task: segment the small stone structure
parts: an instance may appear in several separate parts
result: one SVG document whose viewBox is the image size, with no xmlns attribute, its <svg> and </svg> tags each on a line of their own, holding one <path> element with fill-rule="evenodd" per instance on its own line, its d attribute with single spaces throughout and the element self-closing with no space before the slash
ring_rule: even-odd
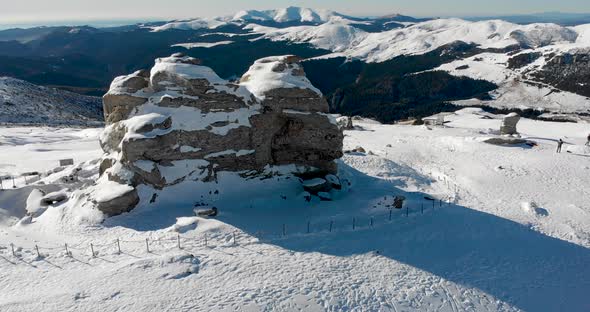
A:
<svg viewBox="0 0 590 312">
<path fill-rule="evenodd" d="M 341 158 L 343 135 L 336 122 L 328 113 L 328 104 L 319 90 L 312 86 L 295 56 L 268 57 L 256 61 L 238 83 L 232 83 L 221 78 L 211 69 L 201 65 L 199 60 L 176 53 L 170 57 L 158 59 L 151 71 L 138 71 L 130 75 L 116 78 L 104 98 L 104 109 L 107 126 L 99 141 L 105 153 L 100 166 L 101 183 L 116 183 L 120 185 L 119 196 L 95 200 L 99 209 L 112 216 L 132 209 L 140 200 L 135 189 L 139 185 L 147 185 L 160 189 L 188 180 L 215 181 L 218 171 L 261 173 L 270 166 L 295 165 L 293 174 L 323 177 L 338 170 L 334 159 Z"/>
<path fill-rule="evenodd" d="M 500 130 L 501 135 L 514 135 L 518 134 L 517 128 L 517 124 L 520 120 L 520 116 L 516 113 L 510 113 L 503 118 Z"/>
</svg>

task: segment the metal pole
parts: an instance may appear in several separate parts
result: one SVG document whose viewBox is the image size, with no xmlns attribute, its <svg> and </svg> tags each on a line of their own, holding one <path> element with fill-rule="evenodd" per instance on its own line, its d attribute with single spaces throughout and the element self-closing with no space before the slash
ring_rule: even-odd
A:
<svg viewBox="0 0 590 312">
<path fill-rule="evenodd" d="M 69 256 L 70 256 L 70 253 L 69 252 L 67 243 L 65 243 L 65 247 L 66 255 Z"/>
<path fill-rule="evenodd" d="M 14 248 L 14 244 L 12 242 L 11 244 L 11 248 L 13 256 L 16 256 Z"/>
<path fill-rule="evenodd" d="M 334 221 L 330 221 L 329 232 L 332 232 L 333 222 Z"/>
<path fill-rule="evenodd" d="M 15 183 L 14 177 L 12 177 L 13 188 L 16 188 Z"/>
<path fill-rule="evenodd" d="M 439 199 L 439 207 L 442 207 L 442 199 Z"/>
<path fill-rule="evenodd" d="M 149 246 L 149 241 L 147 237 L 146 240 L 146 249 L 147 253 L 150 253 Z"/>
<path fill-rule="evenodd" d="M 409 206 L 406 206 L 406 215 L 408 218 L 409 214 Z"/>
<path fill-rule="evenodd" d="M 180 234 L 177 234 L 177 244 L 179 249 L 183 249 L 181 247 L 180 238 Z"/>
<path fill-rule="evenodd" d="M 307 224 L 307 232 L 309 235 L 310 231 L 310 221 L 308 221 Z"/>
<path fill-rule="evenodd" d="M 38 246 L 36 244 L 35 246 L 36 251 L 39 259 L 40 257 L 41 259 L 41 257 Z"/>
<path fill-rule="evenodd" d="M 236 243 L 236 234 L 234 230 L 233 235 L 233 241 L 234 245 L 238 245 Z"/>
<path fill-rule="evenodd" d="M 287 225 L 283 224 L 283 236 L 287 235 L 286 234 L 286 226 Z"/>
<path fill-rule="evenodd" d="M 90 245 L 93 259 L 95 257 L 95 253 L 94 250 L 93 245 L 91 242 Z"/>
<path fill-rule="evenodd" d="M 121 254 L 120 242 L 119 238 L 117 238 L 117 242 L 116 240 L 118 250 L 118 254 Z"/>
</svg>

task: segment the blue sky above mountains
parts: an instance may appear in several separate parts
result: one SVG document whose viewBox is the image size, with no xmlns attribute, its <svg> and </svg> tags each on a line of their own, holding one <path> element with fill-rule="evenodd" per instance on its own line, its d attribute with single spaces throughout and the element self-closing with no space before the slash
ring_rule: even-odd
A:
<svg viewBox="0 0 590 312">
<path fill-rule="evenodd" d="M 590 12 L 590 1 L 586 0 L 496 0 L 492 1 L 466 0 L 418 0 L 414 1 L 396 0 L 302 0 L 298 1 L 276 0 L 166 0 L 52 0 L 21 0 L 17 1 L 3 1 L 0 19 L 3 23 L 20 23 L 60 21 L 78 21 L 124 19 L 169 19 L 226 15 L 245 9 L 267 9 L 294 6 L 329 9 L 354 16 L 372 16 L 396 13 L 415 16 L 489 16 L 523 14 L 557 11 L 577 13 Z"/>
</svg>

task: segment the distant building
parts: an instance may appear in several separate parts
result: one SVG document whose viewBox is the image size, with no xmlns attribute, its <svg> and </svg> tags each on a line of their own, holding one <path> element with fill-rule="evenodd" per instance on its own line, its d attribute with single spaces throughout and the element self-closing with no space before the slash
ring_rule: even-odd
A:
<svg viewBox="0 0 590 312">
<path fill-rule="evenodd" d="M 453 113 L 444 112 L 442 113 L 436 114 L 428 117 L 422 118 L 422 122 L 423 121 L 425 125 L 432 126 L 443 126 L 445 122 L 445 117 L 449 115 L 452 115 Z"/>
</svg>

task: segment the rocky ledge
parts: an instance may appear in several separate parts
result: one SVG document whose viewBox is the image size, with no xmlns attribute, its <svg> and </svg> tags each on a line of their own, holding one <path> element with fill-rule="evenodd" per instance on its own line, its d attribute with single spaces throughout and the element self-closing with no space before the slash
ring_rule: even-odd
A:
<svg viewBox="0 0 590 312">
<path fill-rule="evenodd" d="M 256 61 L 238 82 L 233 83 L 221 78 L 210 68 L 200 65 L 199 60 L 179 54 L 157 59 L 151 71 L 140 71 L 115 79 L 103 100 L 107 126 L 99 141 L 105 153 L 100 166 L 100 178 L 96 186 L 108 184 L 110 189 L 121 189 L 112 193 L 119 195 L 94 200 L 98 208 L 110 216 L 131 210 L 138 202 L 137 185 L 147 185 L 160 189 L 188 180 L 215 181 L 218 171 L 237 172 L 248 177 L 264 175 L 271 167 L 289 165 L 291 174 L 316 177 L 337 173 L 336 159 L 341 158 L 343 134 L 332 117 L 328 115 L 328 104 L 319 90 L 312 86 L 295 56 L 268 57 Z"/>
</svg>

